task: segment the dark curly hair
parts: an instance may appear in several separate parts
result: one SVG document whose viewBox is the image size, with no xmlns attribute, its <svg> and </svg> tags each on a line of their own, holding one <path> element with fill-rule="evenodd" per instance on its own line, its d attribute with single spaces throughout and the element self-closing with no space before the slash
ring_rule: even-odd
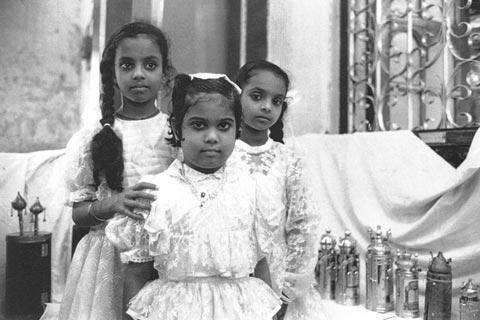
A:
<svg viewBox="0 0 480 320">
<path fill-rule="evenodd" d="M 289 77 L 285 71 L 277 65 L 265 60 L 256 60 L 248 62 L 241 67 L 236 78 L 236 82 L 242 90 L 252 76 L 252 72 L 258 70 L 263 70 L 270 71 L 279 76 L 284 80 L 288 92 L 290 84 Z M 279 118 L 276 123 L 269 128 L 270 132 L 270 137 L 275 141 L 279 142 L 284 143 L 283 138 L 284 135 L 283 130 L 283 116 L 287 109 L 288 105 L 285 100 L 282 105 L 282 109 Z"/>
<path fill-rule="evenodd" d="M 198 100 L 199 95 L 203 93 L 217 93 L 222 95 L 231 101 L 233 106 L 236 128 L 236 139 L 240 134 L 240 127 L 242 116 L 242 112 L 240 102 L 240 95 L 236 88 L 227 80 L 221 77 L 216 79 L 209 79 L 191 78 L 191 76 L 186 74 L 178 74 L 174 80 L 174 85 L 172 93 L 172 101 L 173 109 L 169 119 L 170 126 L 173 134 L 172 138 L 168 139 L 170 144 L 176 147 L 180 147 L 182 139 L 182 126 L 183 120 L 189 108 L 193 106 Z"/>
<path fill-rule="evenodd" d="M 100 183 L 100 175 L 104 176 L 109 187 L 114 190 L 122 191 L 124 165 L 123 152 L 123 144 L 121 138 L 117 136 L 113 130 L 115 119 L 114 115 L 115 111 L 114 103 L 115 81 L 115 67 L 114 67 L 116 51 L 121 41 L 127 38 L 136 38 L 139 34 L 146 35 L 158 44 L 162 58 L 163 75 L 166 80 L 166 87 L 171 86 L 171 80 L 176 71 L 169 60 L 169 45 L 166 37 L 160 29 L 148 23 L 142 22 L 133 22 L 123 26 L 114 33 L 109 39 L 103 52 L 100 67 L 102 89 L 101 100 L 101 111 L 102 117 L 100 122 L 104 128 L 93 137 L 90 145 L 93 165 L 93 177 L 97 188 Z"/>
</svg>

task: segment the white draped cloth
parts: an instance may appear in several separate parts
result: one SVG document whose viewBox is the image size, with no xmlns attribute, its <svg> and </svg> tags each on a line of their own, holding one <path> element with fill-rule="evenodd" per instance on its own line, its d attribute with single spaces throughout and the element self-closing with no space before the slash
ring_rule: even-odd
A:
<svg viewBox="0 0 480 320">
<path fill-rule="evenodd" d="M 458 319 L 460 286 L 469 278 L 480 281 L 480 235 L 478 231 L 480 199 L 480 133 L 476 134 L 467 158 L 456 170 L 409 131 L 360 133 L 344 135 L 305 135 L 287 142 L 305 153 L 309 176 L 315 181 L 313 193 L 320 204 L 322 228 L 332 228 L 332 234 L 338 237 L 348 228 L 357 241 L 361 259 L 361 306 L 345 308 L 330 302 L 324 303 L 323 307 L 328 319 L 348 319 L 354 311 L 356 317 L 362 319 L 384 319 L 395 314 L 380 315 L 365 309 L 365 253 L 370 241 L 366 226 L 374 228 L 379 225 L 392 231 L 391 243 L 393 248 L 406 249 L 419 254 L 420 280 L 420 306 L 423 313 L 426 272 L 431 259 L 430 250 L 436 255 L 441 250 L 446 258 L 452 258 L 453 282 L 452 319 Z"/>
</svg>

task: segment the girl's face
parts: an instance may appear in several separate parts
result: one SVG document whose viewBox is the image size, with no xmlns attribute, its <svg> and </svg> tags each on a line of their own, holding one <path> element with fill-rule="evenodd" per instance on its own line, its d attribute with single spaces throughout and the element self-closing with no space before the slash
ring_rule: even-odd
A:
<svg viewBox="0 0 480 320">
<path fill-rule="evenodd" d="M 284 79 L 280 76 L 268 70 L 254 70 L 247 83 L 242 89 L 241 102 L 243 114 L 243 120 L 246 125 L 258 131 L 267 131 L 278 119 L 281 113 L 282 107 L 285 97 L 287 88 Z"/>
<path fill-rule="evenodd" d="M 118 46 L 115 57 L 115 80 L 124 98 L 124 103 L 129 103 L 133 105 L 143 105 L 154 102 L 162 85 L 163 74 L 162 61 L 162 57 L 158 45 L 146 35 L 141 34 L 136 37 L 123 39 Z"/>
<path fill-rule="evenodd" d="M 209 173 L 214 172 L 224 165 L 234 148 L 236 132 L 235 119 L 232 102 L 220 94 L 212 93 L 210 94 L 204 94 L 194 105 L 189 108 L 184 117 L 182 124 L 182 137 L 181 146 L 185 163 L 198 171 L 205 173 Z"/>
</svg>

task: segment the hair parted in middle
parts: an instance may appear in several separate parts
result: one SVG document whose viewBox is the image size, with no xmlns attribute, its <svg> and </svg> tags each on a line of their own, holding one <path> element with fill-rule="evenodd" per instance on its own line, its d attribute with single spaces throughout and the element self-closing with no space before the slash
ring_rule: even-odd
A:
<svg viewBox="0 0 480 320">
<path fill-rule="evenodd" d="M 254 60 L 246 63 L 241 67 L 239 71 L 235 82 L 243 89 L 245 85 L 249 82 L 249 79 L 253 76 L 253 72 L 260 70 L 269 71 L 279 76 L 284 80 L 287 91 L 289 90 L 290 80 L 288 74 L 281 68 L 277 65 L 266 60 Z M 282 109 L 279 118 L 276 123 L 269 128 L 270 132 L 270 138 L 277 142 L 284 143 L 283 138 L 284 135 L 283 130 L 283 117 L 288 108 L 288 104 L 285 100 L 282 105 Z"/>
<path fill-rule="evenodd" d="M 102 59 L 100 63 L 100 70 L 102 87 L 101 100 L 101 111 L 102 117 L 100 122 L 103 127 L 92 139 L 90 148 L 92 156 L 93 168 L 93 177 L 97 188 L 100 184 L 100 176 L 104 176 L 109 187 L 114 190 L 123 191 L 123 173 L 124 169 L 123 144 L 121 138 L 117 136 L 113 129 L 115 121 L 114 91 L 117 86 L 115 82 L 115 59 L 117 48 L 124 39 L 131 38 L 135 38 L 141 35 L 145 35 L 158 45 L 162 59 L 162 67 L 166 90 L 165 94 L 169 94 L 171 90 L 171 80 L 176 72 L 170 61 L 169 52 L 169 43 L 163 31 L 153 25 L 143 22 L 132 22 L 121 27 L 109 38 L 102 55 Z"/>
<path fill-rule="evenodd" d="M 236 138 L 240 137 L 240 127 L 242 116 L 242 111 L 240 101 L 240 94 L 236 86 L 229 80 L 225 77 L 211 78 L 198 78 L 185 74 L 179 74 L 175 77 L 172 95 L 172 101 L 173 109 L 169 119 L 170 126 L 172 131 L 172 138 L 168 139 L 169 143 L 173 146 L 180 147 L 182 139 L 182 125 L 185 115 L 191 107 L 195 105 L 205 94 L 216 93 L 220 94 L 232 102 L 230 106 L 234 112 L 236 131 Z"/>
</svg>

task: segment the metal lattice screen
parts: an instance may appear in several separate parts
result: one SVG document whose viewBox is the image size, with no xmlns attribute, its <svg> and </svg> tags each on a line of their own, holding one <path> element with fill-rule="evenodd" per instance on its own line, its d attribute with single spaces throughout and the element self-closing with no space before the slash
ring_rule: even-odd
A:
<svg viewBox="0 0 480 320">
<path fill-rule="evenodd" d="M 403 129 L 418 130 L 478 126 L 480 118 L 480 0 L 349 0 L 349 39 L 348 132 Z"/>
</svg>

